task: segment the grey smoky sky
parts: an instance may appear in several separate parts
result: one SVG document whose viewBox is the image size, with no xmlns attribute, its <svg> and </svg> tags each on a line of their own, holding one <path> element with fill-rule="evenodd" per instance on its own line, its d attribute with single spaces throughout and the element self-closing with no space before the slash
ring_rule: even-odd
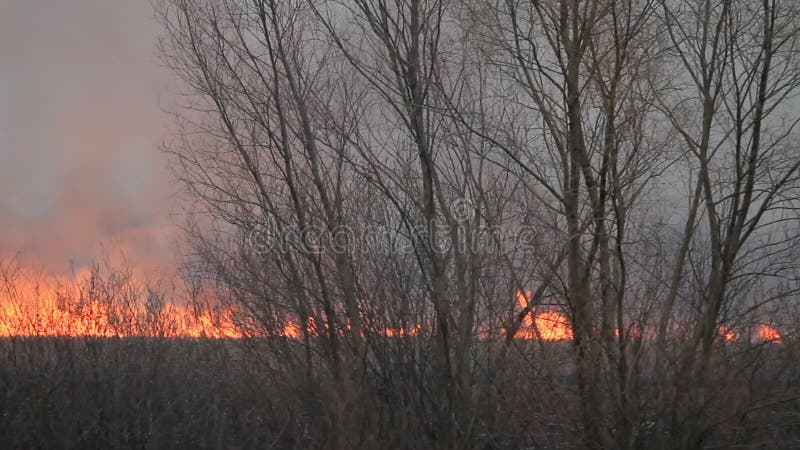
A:
<svg viewBox="0 0 800 450">
<path fill-rule="evenodd" d="M 175 228 L 170 216 L 175 200 L 175 187 L 166 168 L 166 158 L 157 148 L 169 129 L 171 119 L 162 111 L 172 91 L 172 76 L 160 66 L 153 50 L 159 31 L 149 0 L 0 0 L 0 254 L 13 254 L 53 272 L 68 268 L 71 259 L 79 265 L 105 251 L 122 249 L 133 263 L 157 266 L 171 262 L 174 254 Z"/>
</svg>

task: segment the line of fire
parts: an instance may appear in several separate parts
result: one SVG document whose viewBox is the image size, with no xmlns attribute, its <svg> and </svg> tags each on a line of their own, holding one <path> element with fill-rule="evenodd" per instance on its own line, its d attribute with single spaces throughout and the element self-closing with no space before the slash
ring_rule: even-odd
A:
<svg viewBox="0 0 800 450">
<path fill-rule="evenodd" d="M 249 337 L 278 336 L 297 340 L 307 334 L 313 336 L 329 331 L 330 327 L 319 314 L 309 314 L 305 321 L 286 318 L 280 319 L 267 332 L 244 317 L 233 307 L 215 307 L 213 302 L 187 304 L 161 303 L 155 312 L 141 296 L 132 295 L 121 305 L 92 298 L 91 290 L 95 273 L 85 271 L 74 276 L 78 283 L 63 279 L 12 280 L 0 294 L 0 337 L 21 336 L 118 337 L 141 336 L 179 338 L 239 339 Z M 562 305 L 530 305 L 531 291 L 517 291 L 514 295 L 514 316 L 525 313 L 518 327 L 502 326 L 496 328 L 476 327 L 475 336 L 480 339 L 494 339 L 507 337 L 510 332 L 515 339 L 551 341 L 571 341 L 573 337 L 572 327 Z M 718 335 L 721 340 L 732 341 L 782 343 L 782 335 L 776 326 L 763 323 L 752 323 L 744 326 L 718 325 Z M 363 333 L 395 338 L 431 334 L 432 327 L 424 322 L 402 326 L 379 326 L 365 327 Z M 654 332 L 649 328 L 634 323 L 625 330 L 615 330 L 616 336 L 628 339 L 655 339 Z M 120 283 L 119 288 L 130 288 L 131 283 Z M 348 328 L 345 324 L 338 332 L 345 334 Z"/>
</svg>

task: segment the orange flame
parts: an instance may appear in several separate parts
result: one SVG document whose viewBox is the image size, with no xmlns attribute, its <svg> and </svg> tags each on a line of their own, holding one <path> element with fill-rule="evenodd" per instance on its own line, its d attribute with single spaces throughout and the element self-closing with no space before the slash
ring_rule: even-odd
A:
<svg viewBox="0 0 800 450">
<path fill-rule="evenodd" d="M 232 308 L 228 308 L 221 314 L 216 316 L 210 311 L 201 311 L 196 314 L 190 314 L 184 310 L 180 315 L 183 320 L 182 324 L 176 331 L 176 337 L 191 337 L 195 338 L 204 337 L 218 339 L 230 338 L 231 339 L 237 339 L 245 336 L 234 323 Z"/>
<path fill-rule="evenodd" d="M 148 324 L 137 322 L 136 312 L 127 311 L 134 317 L 121 317 L 121 313 L 115 313 L 105 304 L 94 301 L 89 301 L 76 311 L 65 310 L 49 301 L 43 301 L 34 306 L 27 305 L 24 312 L 6 304 L 0 312 L 0 337 L 23 336 L 117 337 L 134 336 L 209 338 L 219 339 L 226 338 L 241 338 L 245 336 L 234 323 L 231 309 L 217 315 L 210 311 L 193 312 L 184 306 L 172 305 L 155 321 Z"/>
<path fill-rule="evenodd" d="M 72 279 L 22 277 L 0 286 L 0 337 L 19 336 L 74 336 L 103 337 L 146 336 L 233 339 L 245 337 L 232 307 L 219 311 L 210 308 L 199 310 L 178 304 L 166 304 L 158 310 L 155 319 L 152 311 L 147 311 L 143 302 L 122 305 L 92 299 L 80 286 L 85 286 L 92 276 L 89 270 L 77 273 Z M 561 312 L 550 309 L 538 311 L 533 308 L 524 316 L 517 336 L 526 339 L 540 339 L 548 341 L 572 340 L 573 334 L 568 318 Z M 378 333 L 391 338 L 423 334 L 420 323 L 403 327 L 378 328 Z M 273 334 L 296 340 L 304 335 L 303 322 L 288 320 Z M 761 340 L 776 343 L 782 342 L 782 337 L 776 328 L 766 325 L 758 325 L 758 335 Z M 328 329 L 328 323 L 316 324 L 314 317 L 308 317 L 304 327 L 312 336 Z M 519 309 L 529 307 L 532 291 L 516 291 L 516 299 Z M 726 341 L 738 341 L 740 335 L 724 325 L 720 325 L 717 332 Z M 641 337 L 641 329 L 634 325 L 630 330 L 631 336 Z M 493 334 L 485 331 L 478 333 L 478 338 L 486 338 Z"/>
<path fill-rule="evenodd" d="M 758 332 L 760 339 L 774 343 L 782 343 L 782 337 L 776 328 L 763 324 L 759 325 Z"/>
<path fill-rule="evenodd" d="M 534 339 L 539 338 L 552 341 L 559 340 L 569 340 L 573 339 L 573 333 L 566 316 L 558 311 L 550 310 L 537 313 L 533 310 L 523 318 L 522 326 L 518 333 L 519 336 L 525 339 Z M 531 291 L 516 291 L 517 304 L 523 309 L 528 306 L 532 295 Z"/>
<path fill-rule="evenodd" d="M 535 315 L 534 322 L 539 332 L 540 336 L 543 340 L 569 340 L 573 339 L 573 333 L 566 317 L 562 314 L 556 311 L 546 311 Z"/>
<path fill-rule="evenodd" d="M 622 337 L 626 338 L 632 337 L 637 339 L 642 337 L 642 332 L 640 328 L 634 323 Z M 614 333 L 616 337 L 620 337 L 620 332 L 619 328 L 615 328 Z"/>
<path fill-rule="evenodd" d="M 516 296 L 518 304 L 521 308 L 525 308 L 529 303 L 532 295 L 532 291 L 524 291 L 517 290 L 516 292 Z"/>
<path fill-rule="evenodd" d="M 104 280 L 108 285 L 94 279 L 92 271 L 85 269 L 70 277 L 44 277 L 22 271 L 14 273 L 13 279 L 7 278 L 0 283 L 0 337 L 23 336 L 122 337 L 126 336 L 240 338 L 244 335 L 235 324 L 234 311 L 230 308 L 221 312 L 216 312 L 209 309 L 199 311 L 180 304 L 165 304 L 156 310 L 147 310 L 145 301 L 146 291 L 131 278 L 120 280 Z"/>
<path fill-rule="evenodd" d="M 294 339 L 299 339 L 302 335 L 302 331 L 300 327 L 296 322 L 288 321 L 284 326 L 282 332 L 277 333 L 281 336 Z"/>
<path fill-rule="evenodd" d="M 728 327 L 724 325 L 720 325 L 718 329 L 718 334 L 726 341 L 732 342 L 739 340 L 739 335 Z"/>
<path fill-rule="evenodd" d="M 403 327 L 395 328 L 385 328 L 383 334 L 388 337 L 396 337 L 411 336 L 415 336 L 419 334 L 421 328 L 419 324 L 407 329 Z"/>
</svg>

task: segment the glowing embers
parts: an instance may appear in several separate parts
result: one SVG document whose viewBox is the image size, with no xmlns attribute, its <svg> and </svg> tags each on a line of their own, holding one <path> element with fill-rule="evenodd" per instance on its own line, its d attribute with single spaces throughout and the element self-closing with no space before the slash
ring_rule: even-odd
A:
<svg viewBox="0 0 800 450">
<path fill-rule="evenodd" d="M 523 323 L 515 336 L 526 339 L 539 339 L 551 341 L 568 340 L 573 339 L 573 333 L 567 317 L 563 314 L 555 310 L 548 310 L 537 312 L 535 308 L 530 308 L 530 312 L 524 316 Z M 525 309 L 528 306 L 531 295 L 530 291 L 523 292 L 518 290 L 516 294 L 518 304 L 521 309 Z"/>
</svg>

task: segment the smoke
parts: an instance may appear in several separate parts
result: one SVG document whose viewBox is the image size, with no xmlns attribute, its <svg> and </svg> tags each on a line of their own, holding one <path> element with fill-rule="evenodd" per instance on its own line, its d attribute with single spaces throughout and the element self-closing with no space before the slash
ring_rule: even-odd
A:
<svg viewBox="0 0 800 450">
<path fill-rule="evenodd" d="M 175 198 L 164 156 L 157 149 L 171 122 L 158 101 L 168 97 L 173 80 L 167 70 L 159 66 L 153 52 L 159 30 L 148 1 L 77 0 L 66 2 L 40 0 L 0 2 L 0 254 L 18 254 L 22 260 L 40 265 L 50 271 L 64 271 L 71 260 L 79 266 L 102 251 L 123 250 L 132 262 L 156 268 L 173 263 L 175 231 L 169 212 L 174 209 Z"/>
</svg>

